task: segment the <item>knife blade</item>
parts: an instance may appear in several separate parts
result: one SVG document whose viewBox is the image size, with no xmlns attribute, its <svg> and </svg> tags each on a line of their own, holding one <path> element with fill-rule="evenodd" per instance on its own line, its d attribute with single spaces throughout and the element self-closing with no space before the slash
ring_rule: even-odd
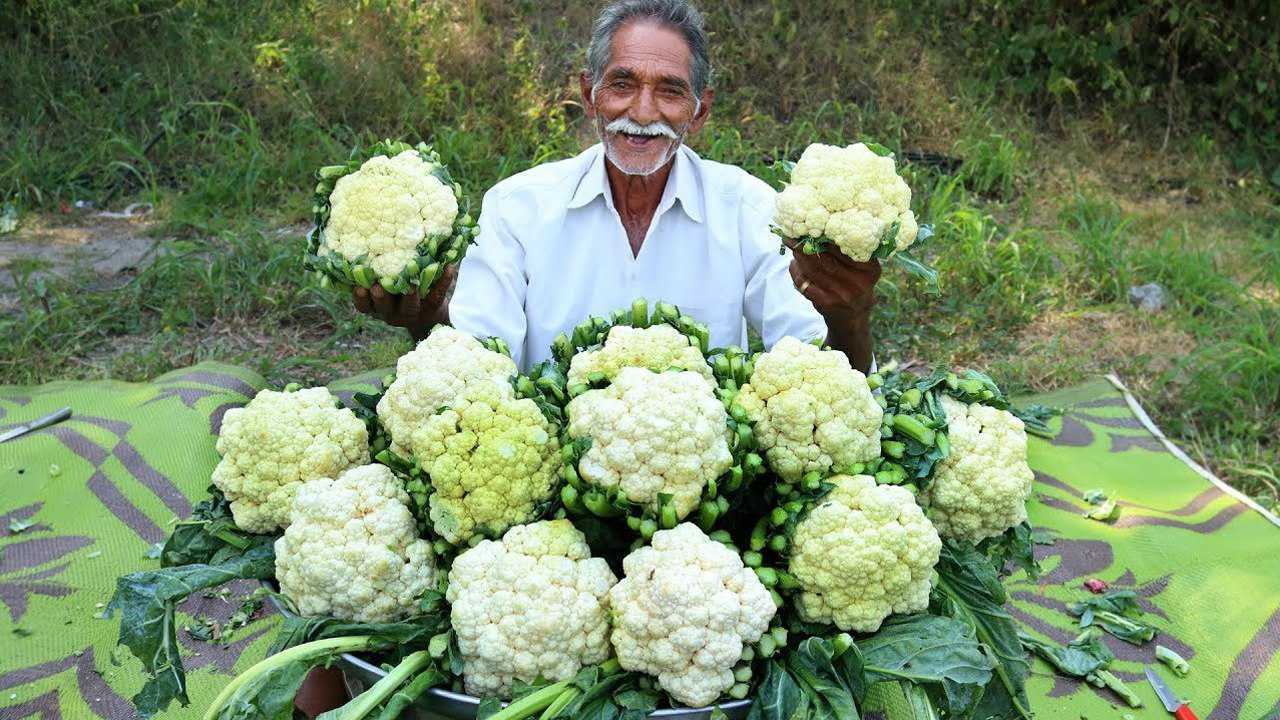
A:
<svg viewBox="0 0 1280 720">
<path fill-rule="evenodd" d="M 31 432 L 63 421 L 69 418 L 72 413 L 71 408 L 65 407 L 27 423 L 18 425 L 0 434 L 0 443 L 16 438 Z"/>
<path fill-rule="evenodd" d="M 1147 678 L 1166 710 L 1174 715 L 1177 720 L 1198 720 L 1198 718 L 1184 702 L 1180 700 L 1171 688 L 1148 666 L 1144 666 L 1144 671 Z"/>
</svg>

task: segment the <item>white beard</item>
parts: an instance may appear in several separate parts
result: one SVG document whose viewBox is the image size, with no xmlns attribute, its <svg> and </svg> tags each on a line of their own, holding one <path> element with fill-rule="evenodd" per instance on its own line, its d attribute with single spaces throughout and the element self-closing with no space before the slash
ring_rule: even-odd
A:
<svg viewBox="0 0 1280 720">
<path fill-rule="evenodd" d="M 687 124 L 677 132 L 664 122 L 660 121 L 646 125 L 641 125 L 623 116 L 606 124 L 603 117 L 597 113 L 597 133 L 604 147 L 606 157 L 614 166 L 627 175 L 640 176 L 649 176 L 667 164 L 675 154 L 688 130 Z M 634 165 L 621 158 L 611 143 L 611 139 L 622 133 L 668 137 L 670 141 L 668 147 L 654 162 L 643 165 Z"/>
</svg>

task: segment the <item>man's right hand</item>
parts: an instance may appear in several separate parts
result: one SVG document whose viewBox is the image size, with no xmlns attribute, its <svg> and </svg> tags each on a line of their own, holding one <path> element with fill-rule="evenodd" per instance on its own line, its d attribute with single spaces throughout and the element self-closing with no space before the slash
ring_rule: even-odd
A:
<svg viewBox="0 0 1280 720">
<path fill-rule="evenodd" d="M 426 297 L 420 297 L 416 290 L 399 296 L 388 293 L 376 282 L 370 290 L 357 286 L 352 290 L 355 307 L 362 312 L 376 316 L 388 324 L 408 329 L 415 340 L 422 340 L 436 324 L 448 323 L 448 304 L 457 278 L 457 264 L 450 264 L 430 288 Z"/>
</svg>

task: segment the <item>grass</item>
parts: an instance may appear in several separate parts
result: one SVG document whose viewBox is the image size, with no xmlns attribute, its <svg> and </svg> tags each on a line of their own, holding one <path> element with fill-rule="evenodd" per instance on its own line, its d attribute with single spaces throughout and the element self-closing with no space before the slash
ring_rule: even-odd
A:
<svg viewBox="0 0 1280 720">
<path fill-rule="evenodd" d="M 0 8 L 0 62 L 8 74 L 0 89 L 0 201 L 46 217 L 77 199 L 115 208 L 136 200 L 154 202 L 162 244 L 153 265 L 109 285 L 89 275 L 37 281 L 38 263 L 17 262 L 4 269 L 17 285 L 0 316 L 0 383 L 30 383 L 65 377 L 142 379 L 208 357 L 246 364 L 275 381 L 319 382 L 392 363 L 409 345 L 407 335 L 356 314 L 346 299 L 316 287 L 301 268 L 301 235 L 307 224 L 310 172 L 358 144 L 386 136 L 433 141 L 476 204 L 495 181 L 538 163 L 572 154 L 592 140 L 576 99 L 576 73 L 592 8 L 581 3 L 483 0 L 301 4 L 276 0 L 228 10 L 221 4 L 99 1 L 86 6 L 51 1 Z M 961 160 L 957 166 L 907 165 L 917 205 L 939 230 L 929 249 L 946 294 L 932 299 L 896 270 L 885 271 L 876 321 L 879 354 L 987 367 L 1014 392 L 1049 390 L 1114 370 L 1136 389 L 1162 426 L 1207 465 L 1267 505 L 1280 504 L 1280 241 L 1280 208 L 1275 191 L 1256 171 L 1240 173 L 1221 157 L 1233 141 L 1209 127 L 1174 135 L 1161 153 L 1161 131 L 1117 126 L 1108 109 L 1036 119 L 900 20 L 897 3 L 735 2 L 708 4 L 718 76 L 713 120 L 693 144 L 704 156 L 731 162 L 777 184 L 776 159 L 796 157 L 806 144 L 869 138 L 900 150 L 922 149 Z M 1148 315 L 1128 305 L 1129 286 L 1159 281 L 1170 295 L 1164 311 Z"/>
</svg>

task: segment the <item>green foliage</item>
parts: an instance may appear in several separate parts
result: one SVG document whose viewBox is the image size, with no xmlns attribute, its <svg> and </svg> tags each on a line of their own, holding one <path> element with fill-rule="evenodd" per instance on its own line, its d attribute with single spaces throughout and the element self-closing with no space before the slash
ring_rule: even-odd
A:
<svg viewBox="0 0 1280 720">
<path fill-rule="evenodd" d="M 1025 647 L 1051 665 L 1060 674 L 1081 678 L 1085 678 L 1109 666 L 1115 655 L 1101 641 L 1101 632 L 1095 629 L 1087 629 L 1065 646 L 1056 645 L 1033 637 L 1023 632 L 1019 632 L 1020 639 Z"/>
<path fill-rule="evenodd" d="M 1016 95 L 1044 108 L 1077 109 L 1101 102 L 1109 114 L 1131 116 L 1151 127 L 1174 126 L 1182 128 L 1221 123 L 1247 145 L 1273 155 L 1280 149 L 1280 38 L 1275 31 L 1277 7 L 1267 0 L 1226 4 L 1209 0 L 1101 0 L 1082 5 L 1061 0 L 1034 0 L 1010 3 L 997 0 L 931 1 L 904 8 L 904 15 L 963 53 L 970 65 Z"/>
<path fill-rule="evenodd" d="M 975 712 L 977 717 L 1031 718 L 1025 687 L 1029 663 L 1015 624 L 1003 606 L 1006 596 L 997 573 L 986 557 L 972 548 L 948 542 L 944 545 L 937 570 L 938 580 L 934 589 L 931 607 L 942 615 L 955 618 L 972 628 L 978 640 L 992 656 L 996 680 L 990 683 L 978 702 Z"/>
<path fill-rule="evenodd" d="M 205 564 L 218 565 L 249 549 L 254 542 L 254 536 L 241 530 L 236 526 L 227 499 L 216 486 L 210 485 L 207 491 L 209 497 L 196 505 L 188 519 L 177 522 L 161 550 L 160 559 L 162 567 L 173 567 L 192 564 Z"/>
<path fill-rule="evenodd" d="M 956 619 L 927 615 L 915 615 L 893 619 L 872 636 L 856 643 L 846 634 L 833 639 L 809 636 L 782 660 L 769 660 L 748 716 L 751 720 L 774 720 L 856 718 L 871 684 L 888 681 L 925 685 L 937 691 L 938 704 L 950 715 L 963 716 L 992 679 L 992 665 L 970 626 Z"/>
<path fill-rule="evenodd" d="M 1151 640 L 1156 632 L 1156 628 L 1139 620 L 1143 613 L 1133 590 L 1113 590 L 1101 596 L 1090 597 L 1069 606 L 1068 610 L 1074 615 L 1079 616 L 1080 628 L 1098 627 L 1115 636 L 1132 644 L 1141 645 Z"/>
<path fill-rule="evenodd" d="M 274 537 L 258 536 L 242 553 L 217 565 L 195 564 L 137 572 L 118 578 L 116 591 L 107 607 L 107 614 L 121 613 L 119 643 L 126 646 L 143 664 L 149 676 L 140 692 L 131 699 L 141 716 L 148 718 L 162 711 L 175 699 L 187 705 L 185 673 L 177 636 L 176 606 L 196 591 L 214 587 L 235 579 L 247 578 L 266 579 L 274 576 Z"/>
</svg>

